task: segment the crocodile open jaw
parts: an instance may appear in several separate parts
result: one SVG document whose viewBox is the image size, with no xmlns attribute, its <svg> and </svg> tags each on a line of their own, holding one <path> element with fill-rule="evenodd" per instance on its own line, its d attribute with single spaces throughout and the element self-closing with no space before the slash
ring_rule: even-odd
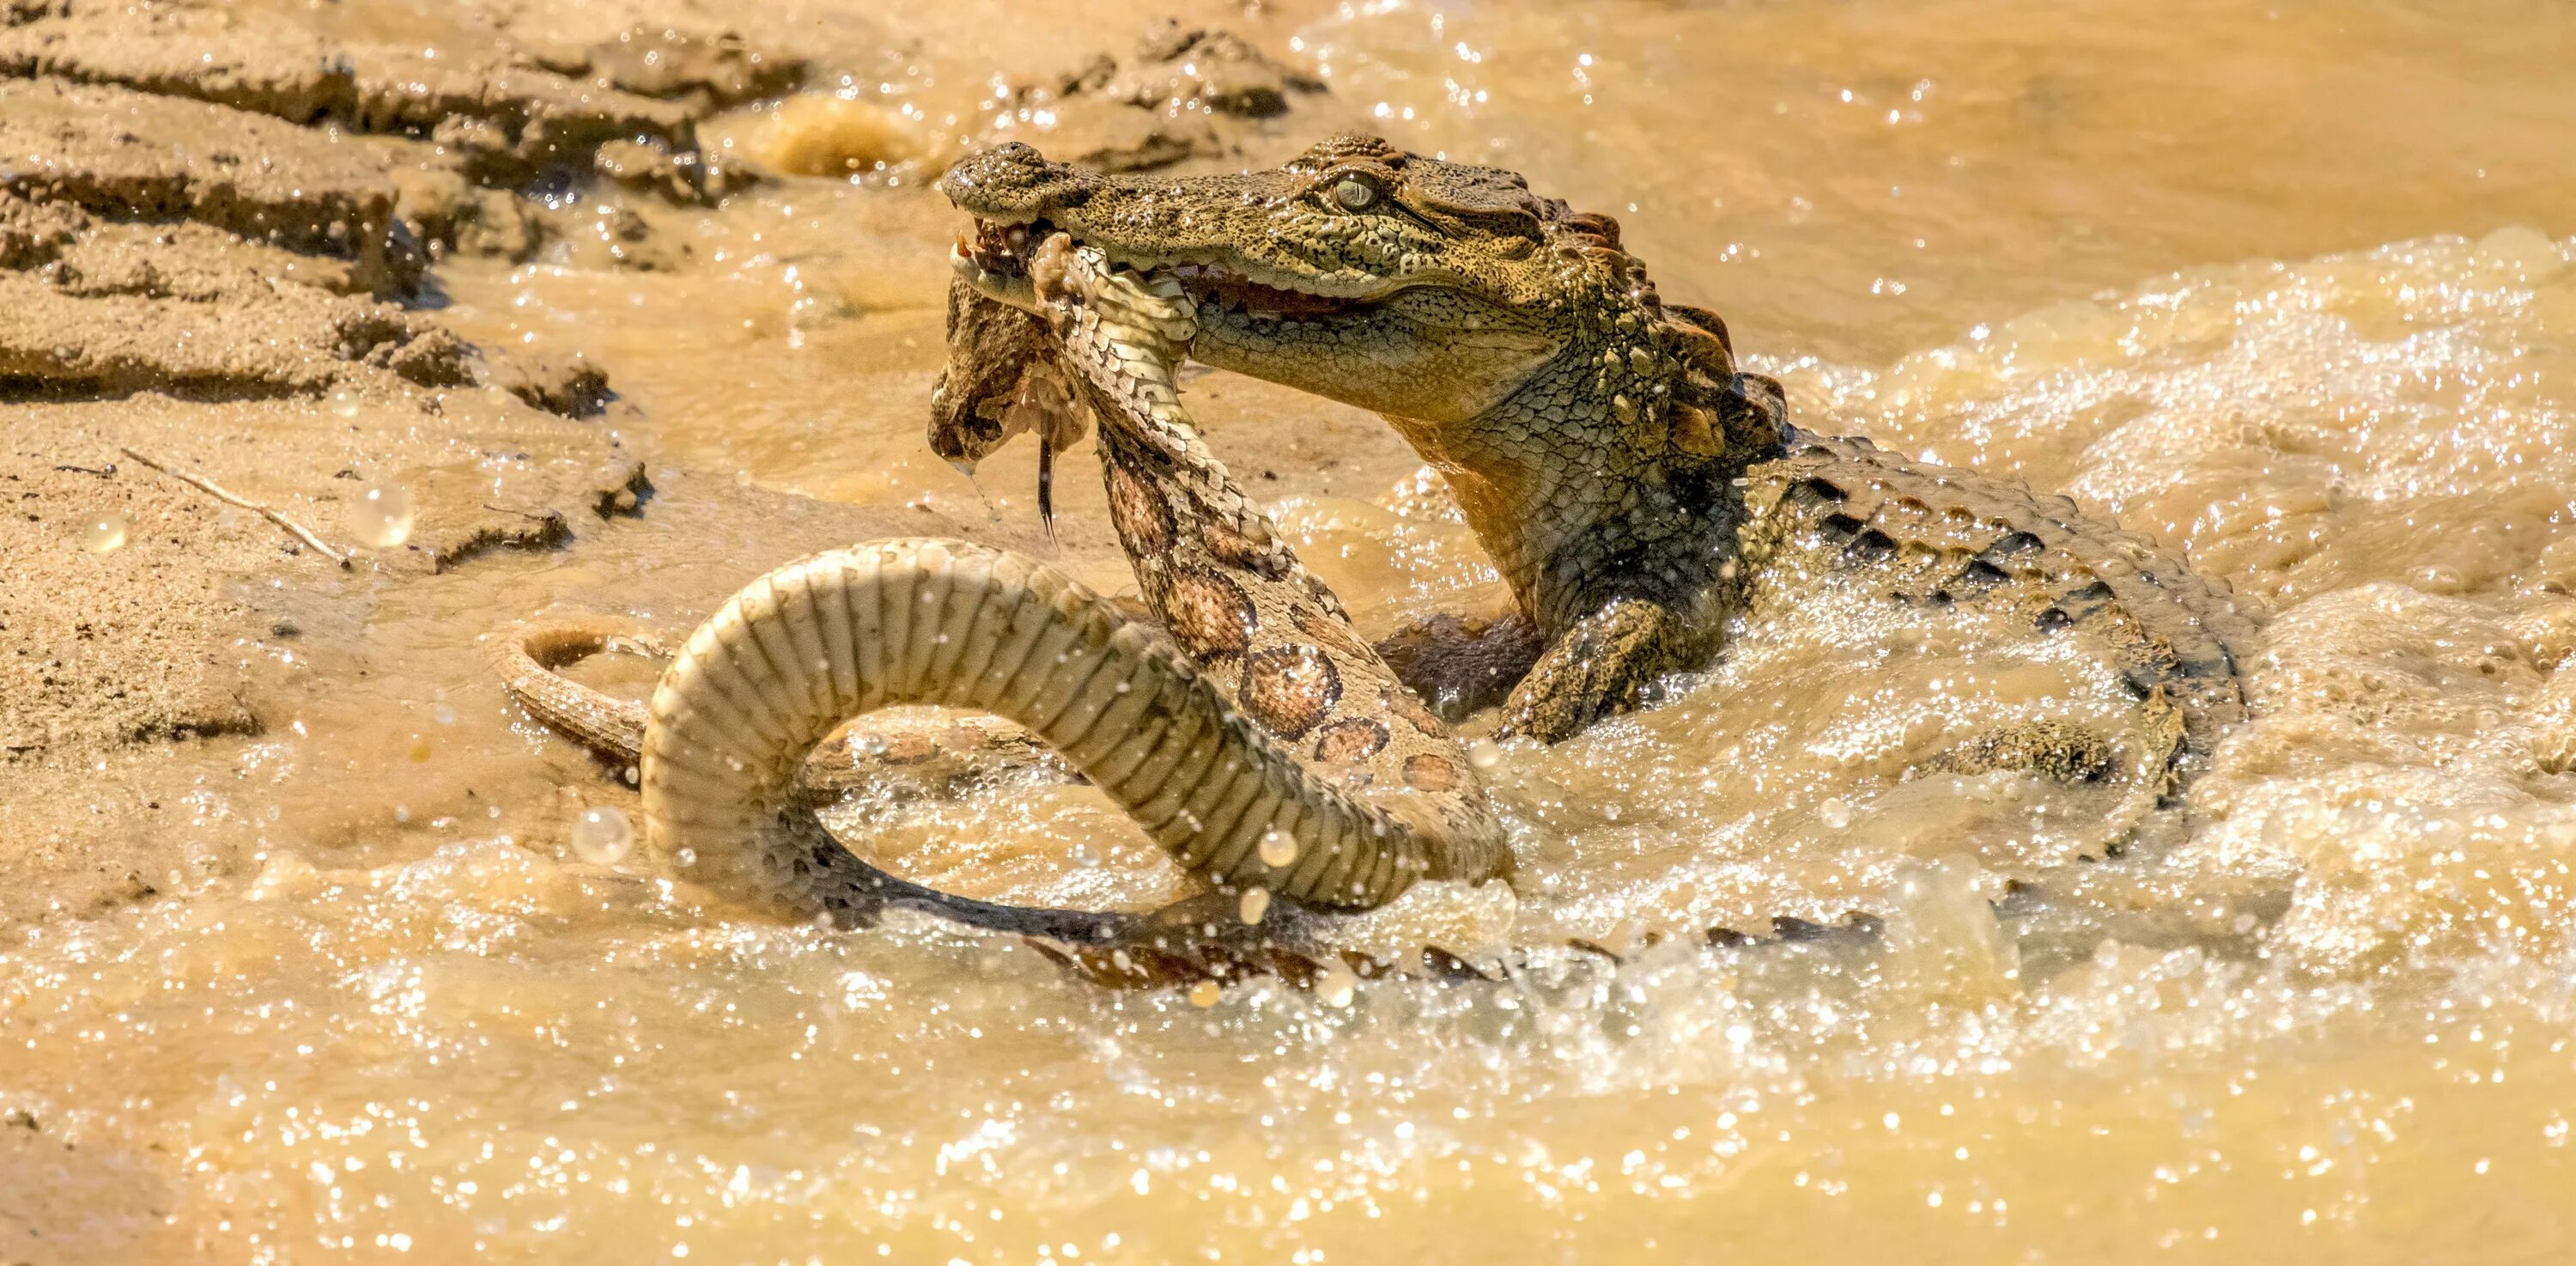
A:
<svg viewBox="0 0 2576 1266">
<path fill-rule="evenodd" d="M 1118 274 L 1137 274 L 1149 281 L 1172 281 L 1198 307 L 1218 312 L 1288 321 L 1346 316 L 1373 306 L 1375 301 L 1334 296 L 1261 282 L 1220 262 L 1137 260 L 1117 256 L 1076 238 L 1043 217 L 1020 224 L 976 218 L 973 233 L 959 233 L 952 254 L 952 267 L 986 295 L 1034 311 L 1042 301 L 1030 286 L 1033 257 L 1047 242 L 1063 236 L 1076 248 L 1091 250 L 1104 268 Z"/>
</svg>

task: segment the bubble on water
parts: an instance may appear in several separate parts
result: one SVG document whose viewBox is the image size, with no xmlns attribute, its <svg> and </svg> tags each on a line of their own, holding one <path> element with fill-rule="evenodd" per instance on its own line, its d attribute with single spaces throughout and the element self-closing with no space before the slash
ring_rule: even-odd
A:
<svg viewBox="0 0 2576 1266">
<path fill-rule="evenodd" d="M 576 817 L 571 834 L 571 845 L 575 854 L 584 862 L 601 866 L 615 866 L 630 854 L 634 837 L 632 826 L 625 814 L 614 807 L 595 806 L 586 809 Z"/>
<path fill-rule="evenodd" d="M 1239 904 L 1239 917 L 1245 925 L 1257 925 L 1265 915 L 1271 903 L 1271 893 L 1266 889 L 1256 887 L 1243 892 Z"/>
<path fill-rule="evenodd" d="M 1316 997 L 1329 1006 L 1339 1008 L 1350 1006 L 1355 993 L 1358 978 L 1346 963 L 1336 962 L 1331 964 L 1317 980 L 1314 989 Z"/>
<path fill-rule="evenodd" d="M 452 706 L 444 702 L 440 702 L 433 707 L 433 718 L 436 723 L 443 725 L 453 725 L 457 719 L 457 714 Z"/>
<path fill-rule="evenodd" d="M 1299 845 L 1292 836 L 1276 830 L 1272 830 L 1265 833 L 1259 845 L 1258 855 L 1265 864 L 1274 868 L 1284 868 L 1293 863 L 1299 854 Z"/>
<path fill-rule="evenodd" d="M 107 513 L 95 517 L 83 531 L 83 545 L 90 553 L 103 554 L 114 552 L 127 542 L 128 522 L 121 514 Z"/>
<path fill-rule="evenodd" d="M 1829 828 L 1839 830 L 1848 826 L 1854 817 L 1852 807 L 1848 801 L 1840 797 L 1826 799 L 1818 808 L 1818 817 Z"/>
<path fill-rule="evenodd" d="M 415 733 L 410 736 L 407 744 L 406 755 L 411 762 L 418 763 L 428 762 L 433 753 L 432 744 L 426 735 Z"/>
<path fill-rule="evenodd" d="M 332 392 L 328 399 L 328 405 L 332 413 L 341 418 L 354 418 L 360 412 L 361 404 L 358 394 L 353 390 L 344 387 Z"/>
<path fill-rule="evenodd" d="M 1192 1005 L 1203 1009 L 1215 1006 L 1222 999 L 1222 987 L 1214 980 L 1203 980 L 1196 983 L 1191 989 L 1188 996 Z"/>
<path fill-rule="evenodd" d="M 1465 754 L 1470 764 L 1480 770 L 1493 768 L 1500 762 L 1502 755 L 1499 745 L 1489 739 L 1480 738 L 1467 744 Z"/>
<path fill-rule="evenodd" d="M 409 539 L 413 528 L 415 508 L 412 495 L 399 485 L 379 484 L 368 487 L 361 494 L 349 513 L 349 527 L 361 542 L 373 548 L 388 549 L 399 546 Z"/>
</svg>

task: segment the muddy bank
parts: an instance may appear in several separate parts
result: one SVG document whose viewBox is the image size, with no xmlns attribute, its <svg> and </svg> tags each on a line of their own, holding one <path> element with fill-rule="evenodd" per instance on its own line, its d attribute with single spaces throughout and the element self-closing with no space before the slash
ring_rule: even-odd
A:
<svg viewBox="0 0 2576 1266">
<path fill-rule="evenodd" d="M 226 757 L 209 743 L 256 737 L 283 723 L 261 677 L 363 627 L 362 609 L 384 591 L 503 550 L 551 550 L 638 508 L 651 491 L 608 376 L 576 355 L 550 359 L 467 341 L 442 321 L 434 262 L 456 252 L 526 256 L 558 233 L 544 191 L 618 182 L 662 202 L 698 205 L 727 187 L 721 169 L 698 161 L 695 120 L 793 76 L 716 30 L 443 61 L 438 50 L 335 41 L 282 20 L 222 10 L 20 6 L 0 31 L 0 495 L 0 751 L 11 793 L 1 800 L 12 880 L 0 917 L 79 909 L 153 889 L 169 869 L 164 814 Z M 324 543 L 321 547 L 212 489 L 270 509 Z"/>
</svg>

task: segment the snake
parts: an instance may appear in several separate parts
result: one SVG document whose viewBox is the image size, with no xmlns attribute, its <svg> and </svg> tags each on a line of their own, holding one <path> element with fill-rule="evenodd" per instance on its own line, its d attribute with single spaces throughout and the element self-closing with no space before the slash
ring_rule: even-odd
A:
<svg viewBox="0 0 2576 1266">
<path fill-rule="evenodd" d="M 1212 917 L 1204 901 L 1147 914 L 1021 907 L 945 893 L 886 872 L 843 847 L 817 818 L 807 759 L 848 720 L 892 706 L 935 705 L 998 717 L 981 739 L 1002 747 L 1015 727 L 1094 785 L 1221 898 L 1253 892 L 1323 911 L 1371 910 L 1425 880 L 1479 884 L 1507 878 L 1512 864 L 1501 823 L 1459 742 L 1352 627 L 1346 610 L 1199 438 L 1174 385 L 1195 318 L 1177 289 L 1125 272 L 1059 234 L 1033 254 L 1029 268 L 1056 346 L 1051 377 L 1096 420 L 1110 513 L 1153 620 L 1140 620 L 1054 566 L 1011 551 L 955 539 L 898 537 L 822 552 L 778 567 L 739 590 L 674 649 L 585 623 L 524 625 L 490 639 L 506 689 L 540 721 L 637 766 L 647 858 L 666 873 L 792 917 L 865 927 L 897 907 L 1020 937 L 1110 983 L 1143 984 L 1263 970 L 1311 976 L 1335 956 L 1260 932 L 1261 918 Z M 614 649 L 670 656 L 646 704 L 620 701 L 560 675 L 571 658 Z"/>
</svg>

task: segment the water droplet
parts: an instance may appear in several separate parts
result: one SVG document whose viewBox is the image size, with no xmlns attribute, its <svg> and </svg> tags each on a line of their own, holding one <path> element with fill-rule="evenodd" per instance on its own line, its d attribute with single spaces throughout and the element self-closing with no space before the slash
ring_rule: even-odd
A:
<svg viewBox="0 0 2576 1266">
<path fill-rule="evenodd" d="M 1825 800 L 1818 808 L 1819 819 L 1829 828 L 1839 830 L 1849 826 L 1853 816 L 1852 806 L 1840 796 Z"/>
<path fill-rule="evenodd" d="M 83 532 L 83 545 L 89 552 L 100 554 L 112 553 L 126 543 L 128 523 L 121 514 L 107 513 L 94 518 Z"/>
<path fill-rule="evenodd" d="M 1502 754 L 1499 745 L 1489 739 L 1480 738 L 1469 743 L 1466 748 L 1466 755 L 1470 764 L 1477 769 L 1490 769 L 1499 764 Z"/>
<path fill-rule="evenodd" d="M 1260 858 L 1265 864 L 1274 868 L 1283 868 L 1293 864 L 1299 853 L 1299 845 L 1293 837 L 1282 832 L 1273 830 L 1266 833 L 1260 843 L 1258 852 Z"/>
<path fill-rule="evenodd" d="M 1267 889 L 1255 887 L 1244 892 L 1239 902 L 1239 917 L 1245 925 L 1256 925 L 1260 923 L 1271 903 L 1271 894 Z"/>
<path fill-rule="evenodd" d="M 1336 962 L 1329 966 L 1317 981 L 1315 987 L 1316 997 L 1329 1006 L 1338 1008 L 1347 1007 L 1353 999 L 1357 983 L 1356 975 L 1346 963 Z"/>
<path fill-rule="evenodd" d="M 332 392 L 328 399 L 329 407 L 332 413 L 341 418 L 353 418 L 361 411 L 360 399 L 355 391 L 344 387 Z"/>
<path fill-rule="evenodd" d="M 414 522 L 414 502 L 410 493 L 398 485 L 381 484 L 371 486 L 362 492 L 350 511 L 349 524 L 352 531 L 361 542 L 373 548 L 388 549 L 402 545 L 411 535 Z"/>
<path fill-rule="evenodd" d="M 1191 989 L 1188 996 L 1192 1005 L 1201 1008 L 1214 1007 L 1222 998 L 1222 987 L 1214 980 L 1203 980 L 1196 983 Z"/>
<path fill-rule="evenodd" d="M 598 806 L 586 809 L 576 818 L 571 834 L 571 845 L 575 854 L 586 863 L 602 866 L 615 866 L 626 858 L 632 847 L 634 833 L 628 818 L 615 807 Z"/>
</svg>

